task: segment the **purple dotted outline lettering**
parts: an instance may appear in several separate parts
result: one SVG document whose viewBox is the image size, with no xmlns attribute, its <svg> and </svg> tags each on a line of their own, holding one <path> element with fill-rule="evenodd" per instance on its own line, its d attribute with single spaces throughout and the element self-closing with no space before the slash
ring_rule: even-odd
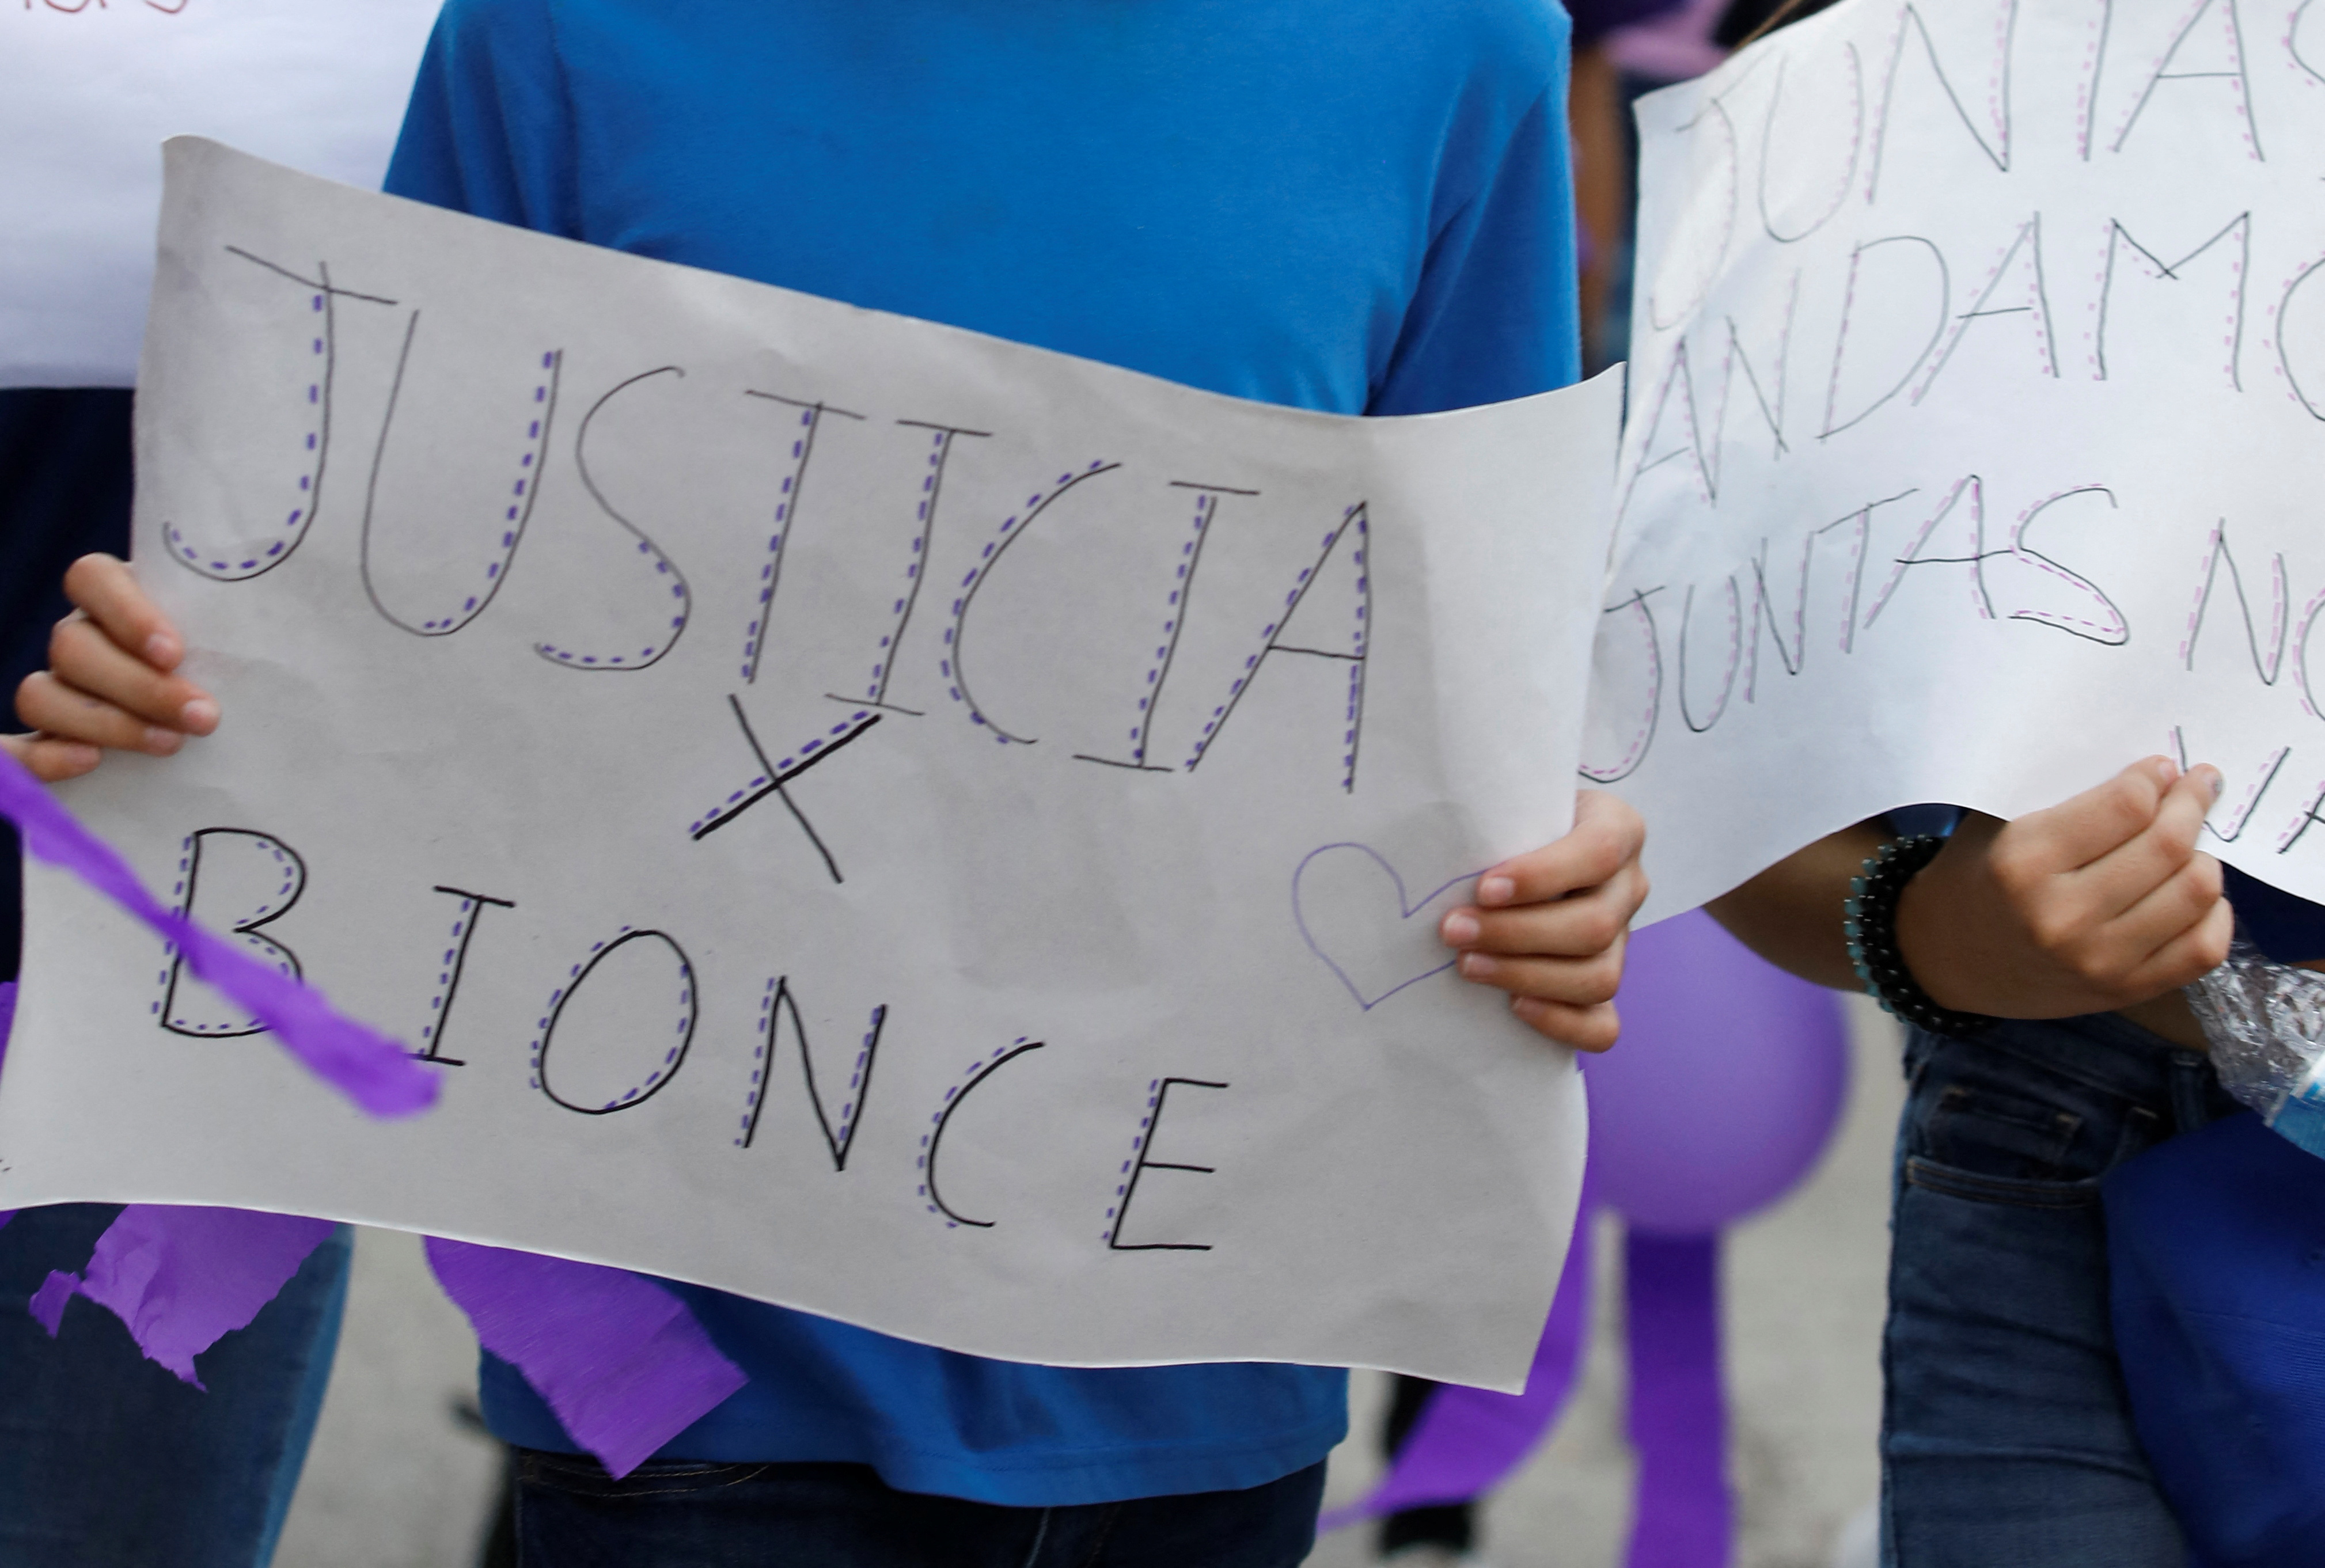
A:
<svg viewBox="0 0 2325 1568">
<path fill-rule="evenodd" d="M 919 1175 L 918 1193 L 928 1213 L 944 1220 L 947 1229 L 993 1227 L 994 1222 L 967 1218 L 945 1204 L 937 1183 L 937 1162 L 945 1131 L 952 1115 L 970 1093 L 1012 1059 L 1045 1047 L 1045 1043 L 1021 1037 L 982 1060 L 970 1063 L 961 1082 L 946 1091 L 940 1109 L 931 1116 L 931 1131 L 922 1135 L 915 1166 Z"/>
<path fill-rule="evenodd" d="M 1367 558 L 1368 543 L 1368 509 L 1363 502 L 1344 510 L 1342 520 L 1324 536 L 1315 563 L 1301 572 L 1278 619 L 1263 627 L 1261 650 L 1248 657 L 1224 702 L 1214 708 L 1184 765 L 1190 772 L 1198 766 L 1239 703 L 1254 683 L 1264 660 L 1277 652 L 1347 659 L 1352 663 L 1341 787 L 1353 793 L 1361 731 L 1365 667 L 1368 659 L 1372 602 Z M 1351 652 L 1284 645 L 1278 638 L 1291 624 L 1309 592 L 1320 579 L 1335 549 L 1353 528 L 1356 538 L 1351 564 L 1357 573 Z"/>
<path fill-rule="evenodd" d="M 552 992 L 529 1049 L 530 1084 L 560 1107 L 585 1115 L 604 1115 L 632 1109 L 646 1102 L 674 1080 L 690 1048 L 699 1015 L 692 966 L 682 948 L 664 932 L 652 929 L 641 930 L 625 925 L 614 941 L 592 943 L 588 958 L 570 967 L 568 982 Z M 644 1082 L 598 1106 L 583 1105 L 562 1098 L 550 1082 L 548 1057 L 563 1010 L 579 995 L 584 982 L 599 964 L 629 943 L 646 939 L 660 940 L 677 956 L 680 987 L 675 1041 Z"/>
<path fill-rule="evenodd" d="M 304 891 L 307 870 L 296 853 L 271 837 L 241 829 L 214 828 L 201 830 L 182 840 L 178 878 L 172 891 L 175 912 L 181 919 L 190 918 L 205 839 L 221 835 L 248 839 L 255 848 L 272 856 L 283 879 L 281 886 L 254 910 L 230 927 L 229 931 L 261 963 L 271 963 L 285 978 L 301 979 L 301 968 L 288 948 L 256 935 L 257 930 L 285 915 Z M 241 1038 L 270 1031 L 255 1013 L 242 1022 L 214 1025 L 185 1022 L 176 1014 L 175 993 L 183 973 L 183 954 L 175 943 L 164 943 L 164 957 L 169 961 L 159 975 L 163 995 L 150 1009 L 166 1032 L 197 1038 Z"/>
<path fill-rule="evenodd" d="M 1033 739 L 1015 735 L 991 720 L 978 706 L 969 687 L 963 662 L 967 616 L 978 590 L 1008 548 L 1030 530 L 1036 519 L 1052 503 L 1077 486 L 1101 475 L 1117 470 L 1121 465 L 1095 459 L 1083 472 L 1061 475 L 1052 488 L 1028 497 L 1024 513 L 1005 518 L 995 540 L 985 545 L 976 563 L 961 579 L 961 594 L 951 604 L 952 624 L 946 630 L 940 669 L 950 697 L 966 709 L 972 724 L 988 729 L 999 743 L 1034 744 Z"/>
<path fill-rule="evenodd" d="M 316 318 L 310 340 L 308 377 L 303 401 L 308 412 L 297 484 L 300 501 L 289 512 L 277 536 L 262 549 L 253 546 L 238 558 L 222 558 L 224 552 L 202 549 L 177 523 L 162 524 L 169 558 L 201 576 L 222 581 L 242 581 L 264 574 L 289 558 L 303 541 L 320 504 L 329 447 L 330 417 L 335 371 L 337 300 L 342 297 L 390 306 L 395 302 L 338 289 L 331 284 L 328 264 L 318 263 L 318 278 L 309 280 L 240 248 L 227 245 L 227 252 L 304 288 L 309 293 L 309 316 Z"/>
<path fill-rule="evenodd" d="M 589 432 L 593 421 L 615 399 L 632 388 L 660 375 L 686 376 L 682 367 L 664 366 L 628 378 L 603 395 L 581 421 L 575 449 L 576 465 L 584 484 L 601 510 L 635 540 L 637 553 L 650 561 L 654 574 L 649 584 L 666 587 L 675 606 L 666 636 L 635 654 L 595 654 L 543 642 L 533 645 L 535 653 L 546 660 L 582 672 L 614 672 L 648 669 L 668 654 L 682 635 L 691 613 L 690 591 L 683 575 L 662 549 L 612 504 L 592 475 L 588 460 Z"/>
<path fill-rule="evenodd" d="M 499 538 L 482 567 L 483 586 L 467 595 L 459 609 L 413 625 L 387 609 L 373 581 L 371 563 L 373 515 L 378 468 L 387 447 L 388 428 L 383 428 L 372 494 L 366 499 L 362 541 L 362 572 L 366 590 L 381 615 L 402 629 L 424 637 L 449 636 L 465 628 L 489 606 L 506 580 L 507 572 L 528 526 L 542 484 L 561 375 L 562 350 L 551 350 L 541 355 L 538 382 L 528 402 L 527 431 L 508 498 L 499 504 L 503 513 L 492 524 Z M 388 420 L 390 429 L 403 378 L 404 364 L 400 360 L 395 389 L 391 394 Z M 407 359 L 420 318 L 415 310 L 407 332 L 404 353 Z"/>
</svg>

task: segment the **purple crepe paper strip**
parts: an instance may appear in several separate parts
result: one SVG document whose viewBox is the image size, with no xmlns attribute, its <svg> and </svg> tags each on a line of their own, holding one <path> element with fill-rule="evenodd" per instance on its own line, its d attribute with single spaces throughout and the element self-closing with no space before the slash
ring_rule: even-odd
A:
<svg viewBox="0 0 2325 1568">
<path fill-rule="evenodd" d="M 1514 1396 L 1449 1384 L 1435 1391 L 1381 1482 L 1361 1501 L 1324 1515 L 1319 1525 L 1322 1533 L 1403 1509 L 1469 1500 L 1491 1490 L 1518 1466 L 1553 1426 L 1570 1397 L 1588 1337 L 1591 1293 L 1590 1198 L 1588 1183 L 1568 1258 L 1523 1394 Z"/>
<path fill-rule="evenodd" d="M 30 1302 L 31 1314 L 54 1337 L 69 1298 L 78 1293 L 110 1309 L 125 1324 L 143 1354 L 199 1389 L 193 1360 L 227 1333 L 248 1325 L 334 1229 L 329 1221 L 227 1209 L 134 1204 L 126 1207 L 97 1242 L 84 1276 L 53 1271 Z"/>
<path fill-rule="evenodd" d="M 1719 1240 L 1717 1235 L 1663 1235 L 1633 1231 L 1626 1237 L 1626 1287 L 1630 1367 L 1629 1431 L 1639 1465 L 1634 1527 L 1626 1568 L 1726 1568 L 1731 1559 L 1734 1510 L 1726 1474 L 1726 1415 L 1720 1366 L 1718 1281 Z"/>
<path fill-rule="evenodd" d="M 309 1068 L 375 1117 L 416 1113 L 434 1103 L 440 1081 L 397 1041 L 335 1012 L 319 992 L 267 966 L 156 902 L 117 853 L 81 826 L 15 759 L 0 751 L 0 816 L 14 820 L 28 852 L 74 874 L 178 946 L 195 974 L 250 1010 Z"/>
<path fill-rule="evenodd" d="M 574 1441 L 597 1456 L 614 1477 L 624 1477 L 748 1382 L 745 1373 L 718 1351 L 684 1301 L 650 1279 L 625 1270 L 431 1237 L 425 1249 L 440 1285 L 468 1316 L 484 1350 L 516 1367 L 553 1411 Z"/>
</svg>

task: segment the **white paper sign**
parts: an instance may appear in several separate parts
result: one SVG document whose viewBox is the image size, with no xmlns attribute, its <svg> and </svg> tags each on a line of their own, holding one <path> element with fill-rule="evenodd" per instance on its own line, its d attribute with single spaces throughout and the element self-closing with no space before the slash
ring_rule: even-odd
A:
<svg viewBox="0 0 2325 1568">
<path fill-rule="evenodd" d="M 1618 484 L 1619 559 L 1601 632 L 1586 771 L 1626 793 L 1651 820 L 1652 918 L 1691 907 L 1821 834 L 1903 803 L 1948 801 L 2007 816 L 2052 804 L 2155 752 L 2217 763 L 2228 779 L 2205 846 L 2269 881 L 2325 901 L 2325 730 L 2313 682 L 2324 678 L 2325 543 L 2318 490 L 2325 435 L 2325 7 L 2287 0 L 2110 5 L 2105 0 L 1849 0 L 1643 104 L 1643 217 L 1631 410 Z"/>
<path fill-rule="evenodd" d="M 1584 1152 L 1579 1075 L 1447 965 L 1432 927 L 1479 868 L 1563 830 L 1609 527 L 1614 383 L 1451 415 L 1362 420 L 1248 403 L 960 331 L 558 241 L 306 179 L 203 143 L 177 142 L 139 411 L 141 575 L 187 629 L 227 722 L 172 762 L 118 761 L 65 796 L 162 891 L 445 1064 L 442 1104 L 412 1122 L 366 1122 L 110 909 L 51 875 L 33 879 L 24 993 L 0 1102 L 0 1207 L 69 1198 L 166 1199 L 318 1213 L 635 1266 L 976 1352 L 1072 1364 L 1253 1359 L 1382 1366 L 1505 1388 L 1520 1386 L 1563 1258 Z"/>
<path fill-rule="evenodd" d="M 162 171 L 159 145 L 167 135 L 208 134 L 307 171 L 375 189 L 384 173 L 439 0 L 21 0 L 0 12 L 0 386 L 131 385 L 151 287 Z"/>
</svg>

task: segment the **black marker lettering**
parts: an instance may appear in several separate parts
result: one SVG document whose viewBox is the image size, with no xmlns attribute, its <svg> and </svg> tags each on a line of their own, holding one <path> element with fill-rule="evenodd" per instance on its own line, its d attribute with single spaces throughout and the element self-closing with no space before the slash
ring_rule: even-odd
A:
<svg viewBox="0 0 2325 1568">
<path fill-rule="evenodd" d="M 1957 316 L 1927 371 L 1908 399 L 1913 405 L 1922 402 L 1974 323 L 1996 318 L 2025 315 L 2033 326 L 2037 353 L 2042 373 L 2056 379 L 2059 374 L 2054 335 L 2042 264 L 2041 217 L 2038 213 L 2019 227 L 1971 308 Z M 2018 292 L 2005 291 L 2015 281 Z"/>
<path fill-rule="evenodd" d="M 2185 271 L 2216 245 L 2222 245 L 2226 269 L 2227 376 L 2230 386 L 2241 391 L 2241 349 L 2245 333 L 2246 284 L 2251 270 L 2251 214 L 2241 214 L 2177 260 L 2168 263 L 2137 240 L 2120 222 L 2110 222 L 2099 295 L 2093 306 L 2096 318 L 2090 358 L 2094 380 L 2110 378 L 2109 349 L 2112 331 L 2121 325 L 2115 306 L 2115 291 L 2119 262 L 2126 272 L 2144 272 L 2156 282 L 2186 283 Z M 2150 368 L 2158 373 L 2183 373 L 2196 352 L 2209 352 L 2212 345 L 2209 332 L 2201 342 L 2180 346 L 2191 352 L 2150 362 Z"/>
<path fill-rule="evenodd" d="M 296 953 L 258 932 L 283 918 L 295 906 L 306 887 L 307 869 L 297 853 L 273 836 L 244 828 L 207 828 L 184 840 L 175 892 L 177 913 L 212 928 L 225 927 L 255 959 L 296 980 L 303 975 Z M 170 962 L 160 976 L 162 994 L 151 1009 L 163 1030 L 196 1038 L 236 1038 L 268 1032 L 266 1024 L 236 1009 L 215 992 L 182 987 L 185 958 L 173 943 L 165 951 Z"/>
<path fill-rule="evenodd" d="M 1582 776 L 1600 784 L 1616 782 L 1635 771 L 1650 751 L 1658 723 L 1663 674 L 1658 631 L 1648 598 L 1661 588 L 1638 591 L 1618 604 L 1603 610 L 1592 668 L 1598 677 L 1636 659 L 1642 696 L 1628 710 L 1635 715 L 1635 724 L 1625 724 L 1626 734 L 1610 734 L 1607 760 L 1602 761 L 1585 757 L 1578 768 Z M 1609 706 L 1596 699 L 1590 705 L 1594 719 Z"/>
<path fill-rule="evenodd" d="M 942 1107 L 931 1117 L 931 1130 L 921 1138 L 922 1150 L 915 1162 L 920 1174 L 919 1194 L 929 1213 L 943 1217 L 948 1228 L 993 1228 L 994 1222 L 969 1218 L 949 1206 L 941 1195 L 938 1180 L 939 1159 L 943 1139 L 953 1116 L 968 1096 L 1010 1061 L 1045 1047 L 1046 1042 L 1030 1041 L 1022 1037 L 1007 1047 L 1000 1048 L 981 1063 L 972 1064 L 963 1084 L 947 1092 Z"/>
<path fill-rule="evenodd" d="M 1185 767 L 1190 773 L 1200 764 L 1270 659 L 1274 654 L 1317 658 L 1347 663 L 1349 681 L 1342 762 L 1344 791 L 1353 793 L 1361 741 L 1366 669 L 1373 630 L 1373 596 L 1370 586 L 1368 514 L 1364 503 L 1348 508 L 1339 522 L 1325 535 L 1314 564 L 1300 572 L 1279 618 L 1264 626 L 1260 650 L 1246 659 L 1227 697 L 1204 724 Z M 1332 612 L 1327 607 L 1310 643 L 1287 642 L 1310 594 L 1346 540 L 1348 544 L 1348 571 L 1353 572 L 1353 603 L 1340 608 L 1354 614 L 1345 646 L 1335 646 L 1343 635 L 1328 629 Z"/>
<path fill-rule="evenodd" d="M 450 1066 L 465 1065 L 467 1062 L 441 1056 L 443 1038 L 465 971 L 470 947 L 486 908 L 515 909 L 514 902 L 440 884 L 432 890 L 461 899 L 449 938 L 453 944 L 442 955 L 435 996 L 431 1004 L 431 1021 L 420 1031 L 426 1048 L 415 1054 L 421 1059 Z"/>
<path fill-rule="evenodd" d="M 1195 508 L 1190 537 L 1185 540 L 1176 562 L 1159 642 L 1135 702 L 1136 721 L 1129 730 L 1130 755 L 1124 759 L 1076 752 L 1076 759 L 1138 771 L 1168 772 L 1174 770 L 1148 761 L 1148 743 L 1154 715 L 1159 708 L 1172 669 L 1207 540 L 1223 495 L 1255 496 L 1259 492 L 1174 481 L 1171 487 L 1195 492 Z"/>
<path fill-rule="evenodd" d="M 571 967 L 567 982 L 552 992 L 531 1048 L 532 1084 L 556 1104 L 583 1115 L 598 1116 L 635 1109 L 670 1085 L 684 1065 L 699 1014 L 694 969 L 683 950 L 664 931 L 625 929 L 615 940 L 593 944 L 589 957 Z M 642 1054 L 635 1040 L 625 1039 L 592 1056 L 609 1057 L 567 1064 L 567 1088 L 558 1085 L 560 1030 L 575 1028 L 579 1013 L 574 1006 L 589 979 L 615 955 L 667 961 L 675 971 L 670 981 L 676 990 L 675 1028 L 667 1034 L 647 1036 Z M 633 944 L 661 944 L 662 952 L 644 947 L 625 955 Z M 639 1065 L 648 1069 L 642 1080 L 635 1075 Z"/>
<path fill-rule="evenodd" d="M 495 492 L 490 508 L 479 510 L 484 542 L 459 570 L 475 574 L 457 582 L 447 596 L 416 622 L 389 607 L 375 561 L 380 485 L 399 404 L 403 395 L 422 314 L 415 309 L 408 321 L 367 481 L 359 547 L 359 571 L 370 604 L 384 621 L 413 635 L 440 638 L 459 632 L 486 612 L 505 583 L 544 484 L 562 366 L 561 350 L 544 351 L 532 372 L 531 394 L 507 429 L 515 458 L 501 477 L 512 476 L 506 494 Z"/>
<path fill-rule="evenodd" d="M 752 1148 L 786 1027 L 799 1056 L 807 1093 L 837 1171 L 844 1172 L 868 1095 L 876 1054 L 889 1009 L 885 1003 L 875 1008 L 862 1037 L 836 1124 L 819 1085 L 813 1051 L 787 977 L 778 976 L 768 980 L 759 1021 L 760 1042 L 755 1049 L 748 1102 L 735 1147 Z"/>
<path fill-rule="evenodd" d="M 2008 0 L 1996 40 L 1997 56 L 1989 68 L 1989 88 L 1985 96 L 1989 105 L 1989 125 L 1984 131 L 1973 121 L 1962 91 L 1958 90 L 1938 57 L 1937 48 L 1918 5 L 1906 5 L 1889 63 L 1882 106 L 1876 122 L 1866 194 L 1868 205 L 1876 199 L 1888 125 L 1895 106 L 1901 68 L 1907 53 L 1907 31 L 1917 32 L 1934 81 L 1980 151 L 1998 171 L 2008 172 L 2011 161 L 2011 68 L 2017 6 L 2016 0 Z M 1966 96 L 1974 100 L 1981 95 L 1973 90 Z"/>
<path fill-rule="evenodd" d="M 316 276 L 310 279 L 234 245 L 227 252 L 298 288 L 312 330 L 300 333 L 307 346 L 291 382 L 301 414 L 296 453 L 297 486 L 282 525 L 268 527 L 264 536 L 236 540 L 190 537 L 181 525 L 165 521 L 161 526 L 170 559 L 197 574 L 222 581 L 241 581 L 263 576 L 290 558 L 305 540 L 321 503 L 329 459 L 338 346 L 337 322 L 340 300 L 394 307 L 395 301 L 334 287 L 328 264 L 318 263 Z"/>
<path fill-rule="evenodd" d="M 747 630 L 740 675 L 746 685 L 755 684 L 773 616 L 788 544 L 794 532 L 818 431 L 826 413 L 860 421 L 865 416 L 817 402 L 807 402 L 753 390 L 744 395 L 780 405 L 796 413 L 787 467 L 774 510 L 766 557 L 759 574 L 759 590 Z"/>
<path fill-rule="evenodd" d="M 2165 82 L 2225 80 L 2232 84 L 2231 93 L 2236 111 L 2244 123 L 2246 141 L 2254 161 L 2265 161 L 2259 131 L 2252 112 L 2252 91 L 2236 0 L 2205 0 L 2187 18 L 2127 113 L 2109 150 L 2119 152 L 2154 100 L 2159 87 Z M 2172 69 L 2207 14 L 2216 12 L 2222 32 L 2217 42 L 2222 53 L 2210 69 L 2198 62 L 2176 70 Z"/>
<path fill-rule="evenodd" d="M 928 432 L 929 443 L 916 504 L 915 529 L 910 556 L 903 573 L 903 586 L 891 606 L 892 623 L 881 638 L 863 699 L 853 699 L 836 694 L 826 694 L 834 701 L 863 704 L 922 717 L 924 711 L 889 703 L 889 691 L 931 560 L 945 476 L 955 443 L 959 438 L 989 438 L 991 432 L 902 419 L 898 425 Z"/>
<path fill-rule="evenodd" d="M 1215 1174 L 1215 1167 L 1157 1160 L 1151 1158 L 1171 1089 L 1174 1086 L 1224 1091 L 1231 1087 L 1228 1084 L 1173 1076 L 1151 1082 L 1146 1111 L 1135 1139 L 1133 1158 L 1124 1162 L 1115 1196 L 1116 1202 L 1107 1210 L 1109 1224 L 1104 1237 L 1109 1251 L 1209 1251 L 1212 1244 L 1190 1242 L 1125 1242 L 1120 1239 L 1141 1179 L 1149 1169 L 1207 1175 Z"/>
<path fill-rule="evenodd" d="M 2080 496 L 2101 496 L 2111 509 L 2117 505 L 2113 493 L 2100 486 L 2081 486 L 2055 494 L 2027 509 L 2013 526 L 2009 555 L 2016 564 L 2034 569 L 2038 579 L 2064 584 L 2079 602 L 2074 611 L 2024 606 L 2012 610 L 2005 618 L 2043 624 L 2104 645 L 2119 646 L 2128 641 L 2129 626 L 2118 605 L 2090 579 L 2026 545 L 2025 540 L 2034 524 L 2054 507 Z"/>
<path fill-rule="evenodd" d="M 2227 537 L 2224 519 L 2215 526 L 2208 540 L 2201 577 L 2180 650 L 2183 669 L 2192 671 L 2195 650 L 2221 567 L 2225 565 L 2237 598 L 2254 668 L 2265 686 L 2274 686 L 2280 673 L 2289 632 L 2287 581 L 2284 558 L 2280 551 L 2271 557 L 2271 613 L 2267 651 L 2264 654 L 2260 636 L 2254 623 L 2252 606 Z"/>
<path fill-rule="evenodd" d="M 1967 567 L 1968 586 L 1973 610 L 1983 621 L 1996 618 L 1984 575 L 1984 562 L 1992 553 L 1985 549 L 1983 481 L 1974 474 L 1958 482 L 1916 533 L 1911 544 L 1894 561 L 1894 567 L 1865 617 L 1862 629 L 1869 630 L 1885 610 L 1910 568 L 1924 566 L 1947 565 Z M 1967 523 L 1967 552 L 1927 556 L 1922 553 L 1940 526 L 1959 512 Z"/>
<path fill-rule="evenodd" d="M 831 758 L 882 722 L 883 715 L 864 709 L 811 738 L 779 761 L 771 762 L 736 696 L 731 693 L 727 700 L 760 770 L 749 782 L 691 824 L 689 834 L 697 843 L 732 822 L 770 795 L 780 798 L 822 859 L 835 883 L 845 880 L 830 851 L 787 790 L 789 784 Z"/>
<path fill-rule="evenodd" d="M 1933 242 L 1917 235 L 1897 235 L 1860 244 L 1852 249 L 1840 326 L 1836 337 L 1820 441 L 1857 425 L 1904 391 L 1943 339 L 1950 326 L 1950 273 L 1943 254 Z M 1845 368 L 1854 364 L 1849 353 L 1853 323 L 1863 315 L 1894 318 L 1904 313 L 1891 293 L 1895 289 L 1909 289 L 1935 301 L 1929 338 L 1901 370 L 1890 365 L 1851 376 L 1850 397 L 1845 405 L 1842 395 Z M 1925 257 L 1935 270 L 1926 280 L 1915 281 L 1900 270 Z M 1868 272 L 1867 258 L 1877 258 L 1879 268 Z M 1887 246 L 1922 247 L 1889 253 Z"/>
<path fill-rule="evenodd" d="M 945 650 L 939 667 L 952 700 L 964 706 L 973 724 L 989 729 L 999 743 L 1034 744 L 1034 738 L 1015 735 L 993 720 L 980 706 L 968 680 L 966 659 L 968 617 L 978 593 L 1010 549 L 1055 503 L 1087 482 L 1119 470 L 1120 465 L 1094 460 L 1083 472 L 1061 475 L 1051 488 L 1029 496 L 1023 514 L 1009 516 L 1000 526 L 998 538 L 987 543 L 960 584 L 961 593 L 951 603 L 951 623 L 944 632 Z"/>
<path fill-rule="evenodd" d="M 667 655 L 683 634 L 691 614 L 690 591 L 683 574 L 660 546 L 613 505 L 593 475 L 588 461 L 592 426 L 608 406 L 632 389 L 665 375 L 684 379 L 686 372 L 671 364 L 629 377 L 601 396 L 580 422 L 575 447 L 576 465 L 584 485 L 600 511 L 634 540 L 641 574 L 650 565 L 653 572 L 641 577 L 647 602 L 658 607 L 647 616 L 648 624 L 658 629 L 662 609 L 669 611 L 667 630 L 654 629 L 638 634 L 645 644 L 630 653 L 626 643 L 592 652 L 541 642 L 533 645 L 537 656 L 566 668 L 587 672 L 616 672 L 649 669 Z"/>
</svg>

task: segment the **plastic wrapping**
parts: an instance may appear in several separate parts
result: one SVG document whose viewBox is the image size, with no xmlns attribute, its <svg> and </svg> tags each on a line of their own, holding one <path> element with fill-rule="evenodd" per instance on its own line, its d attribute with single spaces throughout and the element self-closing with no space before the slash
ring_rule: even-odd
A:
<svg viewBox="0 0 2325 1568">
<path fill-rule="evenodd" d="M 2325 973 L 2274 963 L 2239 936 L 2222 964 L 2184 990 L 2207 1038 L 2215 1067 L 2223 1084 L 2235 1098 L 2260 1113 L 2274 1130 L 2307 1151 L 2325 1158 Z"/>
</svg>

